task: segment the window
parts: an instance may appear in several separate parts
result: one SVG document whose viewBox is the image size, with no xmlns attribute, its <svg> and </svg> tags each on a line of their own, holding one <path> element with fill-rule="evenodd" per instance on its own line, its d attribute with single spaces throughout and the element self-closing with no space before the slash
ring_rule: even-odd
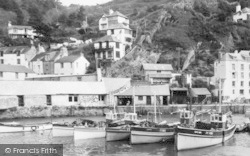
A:
<svg viewBox="0 0 250 156">
<path fill-rule="evenodd" d="M 116 51 L 116 58 L 120 58 L 120 52 L 118 51 Z"/>
<path fill-rule="evenodd" d="M 0 57 L 3 57 L 3 51 L 0 51 Z"/>
<path fill-rule="evenodd" d="M 16 51 L 17 56 L 20 56 L 20 51 L 18 51 L 20 50 Z"/>
<path fill-rule="evenodd" d="M 17 80 L 18 78 L 18 73 L 16 71 L 15 76 Z"/>
<path fill-rule="evenodd" d="M 46 95 L 46 102 L 48 106 L 52 105 L 51 99 L 51 95 Z"/>
<path fill-rule="evenodd" d="M 112 56 L 112 52 L 110 51 L 108 51 L 108 57 L 111 58 Z"/>
<path fill-rule="evenodd" d="M 244 82 L 242 80 L 241 82 L 241 87 L 245 86 L 244 85 Z"/>
<path fill-rule="evenodd" d="M 244 74 L 245 73 L 241 72 L 241 78 L 244 79 Z"/>
<path fill-rule="evenodd" d="M 3 72 L 0 72 L 0 77 L 3 77 Z"/>
<path fill-rule="evenodd" d="M 143 96 L 138 96 L 138 100 L 141 101 L 143 100 Z"/>
<path fill-rule="evenodd" d="M 77 77 L 77 80 L 80 81 L 83 79 L 81 77 Z"/>
<path fill-rule="evenodd" d="M 114 29 L 111 29 L 111 34 L 114 34 Z"/>
<path fill-rule="evenodd" d="M 69 102 L 78 102 L 78 95 L 69 95 Z"/>
<path fill-rule="evenodd" d="M 28 73 L 25 73 L 25 77 L 28 77 Z"/>
<path fill-rule="evenodd" d="M 125 38 L 126 42 L 131 42 L 132 40 L 133 39 L 127 37 Z"/>
<path fill-rule="evenodd" d="M 232 70 L 235 70 L 235 64 L 232 64 Z"/>
<path fill-rule="evenodd" d="M 64 64 L 62 62 L 61 64 L 61 68 L 64 68 Z"/>
<path fill-rule="evenodd" d="M 235 87 L 235 81 L 232 81 L 232 86 Z"/>
<path fill-rule="evenodd" d="M 116 42 L 116 48 L 120 48 L 120 43 L 118 42 Z"/>
<path fill-rule="evenodd" d="M 235 72 L 232 72 L 232 78 L 236 78 L 236 76 Z"/>
<path fill-rule="evenodd" d="M 161 70 L 157 70 L 157 73 L 161 73 Z"/>
<path fill-rule="evenodd" d="M 24 105 L 24 97 L 22 96 L 18 96 L 18 106 L 23 107 Z"/>
<path fill-rule="evenodd" d="M 97 55 L 97 58 L 101 58 L 101 54 L 100 51 Z"/>
<path fill-rule="evenodd" d="M 99 101 L 104 101 L 105 97 L 104 95 L 99 95 Z"/>
<path fill-rule="evenodd" d="M 244 70 L 244 64 L 241 64 L 241 70 Z"/>
<path fill-rule="evenodd" d="M 20 64 L 21 63 L 19 58 L 18 60 L 17 58 L 17 64 Z"/>
<path fill-rule="evenodd" d="M 0 64 L 4 64 L 4 59 L 0 59 Z"/>
<path fill-rule="evenodd" d="M 244 90 L 242 88 L 240 91 L 241 96 L 242 95 L 244 94 Z"/>
</svg>

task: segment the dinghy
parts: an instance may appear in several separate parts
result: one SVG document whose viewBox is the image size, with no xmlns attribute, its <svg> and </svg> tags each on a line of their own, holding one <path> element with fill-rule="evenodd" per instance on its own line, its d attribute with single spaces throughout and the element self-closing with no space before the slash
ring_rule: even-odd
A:
<svg viewBox="0 0 250 156">
<path fill-rule="evenodd" d="M 48 130 L 52 129 L 53 125 L 50 123 L 31 124 L 22 124 L 15 122 L 11 122 L 7 123 L 0 123 L 0 133 L 4 133 L 17 132 L 24 132 L 35 131 Z"/>
<path fill-rule="evenodd" d="M 236 127 L 232 122 L 230 115 L 230 113 L 225 114 L 219 113 L 215 113 L 210 115 L 210 123 L 198 122 L 194 122 L 196 123 L 192 126 L 186 126 L 182 125 L 177 127 L 177 132 L 175 142 L 177 150 L 186 150 L 205 147 L 214 145 L 222 143 L 226 141 L 231 138 L 234 134 Z M 229 120 L 228 118 L 229 115 Z"/>
</svg>

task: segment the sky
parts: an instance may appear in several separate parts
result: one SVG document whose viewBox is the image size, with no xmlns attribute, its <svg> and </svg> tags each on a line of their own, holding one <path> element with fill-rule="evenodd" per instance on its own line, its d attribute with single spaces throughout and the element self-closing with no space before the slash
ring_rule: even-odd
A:
<svg viewBox="0 0 250 156">
<path fill-rule="evenodd" d="M 94 5 L 99 4 L 106 3 L 112 0 L 60 0 L 58 1 L 62 2 L 63 5 L 68 6 L 71 4 L 75 4 L 86 5 Z"/>
</svg>

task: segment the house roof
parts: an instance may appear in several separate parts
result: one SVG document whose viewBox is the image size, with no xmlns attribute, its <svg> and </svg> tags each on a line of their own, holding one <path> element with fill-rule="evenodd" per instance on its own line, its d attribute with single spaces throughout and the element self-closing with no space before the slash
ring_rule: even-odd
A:
<svg viewBox="0 0 250 156">
<path fill-rule="evenodd" d="M 71 56 L 66 56 L 62 58 L 57 60 L 55 63 L 65 63 L 69 62 L 70 63 L 76 61 L 79 57 L 80 59 L 80 55 L 69 55 Z"/>
<path fill-rule="evenodd" d="M 5 55 L 6 54 L 16 54 L 18 52 L 22 53 L 21 54 L 25 53 L 30 50 L 30 47 L 26 46 L 14 46 L 10 47 L 0 47 L 0 51 L 3 51 Z"/>
<path fill-rule="evenodd" d="M 103 95 L 107 93 L 105 89 L 105 87 L 104 82 L 90 82 L 70 81 L 0 81 L 1 90 L 0 91 L 0 95 L 14 95 L 12 96 L 19 95 L 54 95 L 73 94 L 94 95 Z"/>
<path fill-rule="evenodd" d="M 172 88 L 169 90 L 174 91 L 188 91 L 188 89 L 186 88 Z"/>
<path fill-rule="evenodd" d="M 107 35 L 105 36 L 100 38 L 95 41 L 94 43 L 103 42 L 109 41 L 110 42 L 122 42 L 116 37 L 111 35 Z"/>
<path fill-rule="evenodd" d="M 198 97 L 198 95 L 206 95 L 211 96 L 211 94 L 208 90 L 207 88 L 190 88 L 190 92 L 193 97 Z"/>
<path fill-rule="evenodd" d="M 152 64 L 146 63 L 141 66 L 145 69 L 143 70 L 163 70 L 172 71 L 173 69 L 171 64 Z"/>
<path fill-rule="evenodd" d="M 45 52 L 37 54 L 31 61 L 32 62 L 39 60 L 37 59 L 44 61 L 55 61 L 56 57 L 60 54 L 60 51 L 52 51 L 48 52 Z M 49 57 L 49 59 L 47 60 L 45 60 L 45 56 L 48 55 Z"/>
<path fill-rule="evenodd" d="M 131 87 L 123 92 L 121 93 L 116 94 L 116 96 L 134 96 L 132 95 L 139 96 L 146 96 L 163 95 L 170 95 L 169 89 L 169 85 L 151 85 L 149 86 L 139 86 Z"/>
<path fill-rule="evenodd" d="M 7 28 L 10 28 L 23 29 L 34 29 L 30 26 L 18 25 L 12 25 Z"/>
<path fill-rule="evenodd" d="M 132 30 L 130 28 L 125 26 L 125 25 L 121 23 L 116 23 L 118 24 L 113 24 L 108 26 L 107 30 L 112 29 L 127 29 Z"/>
<path fill-rule="evenodd" d="M 120 88 L 126 85 L 127 84 L 129 84 L 131 80 L 130 78 L 104 78 L 102 79 L 105 84 L 106 88 L 106 91 L 109 92 L 115 91 Z"/>
<path fill-rule="evenodd" d="M 172 78 L 172 77 L 171 73 L 167 74 L 162 74 L 158 73 L 160 74 L 149 74 L 149 77 L 158 78 Z"/>
<path fill-rule="evenodd" d="M 117 11 L 114 11 L 114 12 L 108 15 L 104 14 L 106 18 L 107 17 L 116 16 L 120 16 L 126 18 L 128 17 L 126 16 L 121 13 Z"/>
<path fill-rule="evenodd" d="M 0 71 L 3 72 L 10 72 L 25 73 L 34 73 L 34 71 L 33 71 L 30 69 L 29 69 L 24 66 L 14 65 L 0 64 Z"/>
</svg>

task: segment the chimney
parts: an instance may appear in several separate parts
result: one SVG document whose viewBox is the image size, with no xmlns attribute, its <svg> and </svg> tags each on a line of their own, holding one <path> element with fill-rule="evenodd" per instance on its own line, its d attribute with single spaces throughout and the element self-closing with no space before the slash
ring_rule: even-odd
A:
<svg viewBox="0 0 250 156">
<path fill-rule="evenodd" d="M 45 50 L 43 46 L 42 47 L 40 43 L 38 43 L 38 48 L 37 52 L 38 54 L 41 53 L 45 52 Z"/>
<path fill-rule="evenodd" d="M 100 82 L 102 81 L 102 75 L 101 68 L 97 68 L 97 72 L 96 70 L 97 74 L 97 81 Z"/>
<path fill-rule="evenodd" d="M 241 11 L 241 5 L 238 3 L 236 6 L 236 13 Z"/>
<path fill-rule="evenodd" d="M 8 21 L 8 27 L 11 27 L 12 25 L 11 21 Z"/>
<path fill-rule="evenodd" d="M 111 9 L 109 9 L 109 13 L 110 15 L 113 14 L 114 11 Z"/>
</svg>

